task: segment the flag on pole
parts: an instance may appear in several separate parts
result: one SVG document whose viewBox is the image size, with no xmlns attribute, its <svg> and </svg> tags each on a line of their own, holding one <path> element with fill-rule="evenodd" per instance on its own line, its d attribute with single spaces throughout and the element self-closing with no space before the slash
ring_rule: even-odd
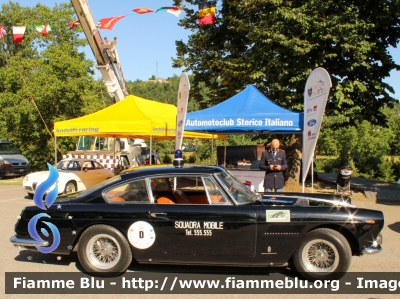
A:
<svg viewBox="0 0 400 299">
<path fill-rule="evenodd" d="M 208 1 L 210 2 L 200 3 L 199 5 L 199 9 L 198 13 L 199 19 L 199 25 L 208 25 L 215 24 L 216 22 L 215 14 L 216 12 L 216 1 Z"/>
<path fill-rule="evenodd" d="M 75 21 L 66 23 L 69 25 L 69 30 L 70 30 L 74 29 L 77 25 L 80 25 L 80 21 L 78 20 Z"/>
<path fill-rule="evenodd" d="M 303 137 L 302 170 L 303 168 L 302 174 L 303 190 L 305 180 L 314 155 L 314 152 L 322 122 L 323 117 L 330 89 L 332 86 L 330 75 L 324 68 L 318 67 L 311 72 L 306 82 L 304 93 L 304 122 Z"/>
<path fill-rule="evenodd" d="M 26 26 L 13 26 L 13 39 L 15 44 L 19 44 L 23 42 L 22 41 L 24 37 L 24 33 L 26 29 Z"/>
<path fill-rule="evenodd" d="M 6 31 L 4 26 L 0 26 L 0 38 L 4 38 L 2 37 L 6 36 Z"/>
<path fill-rule="evenodd" d="M 112 30 L 113 26 L 120 20 L 126 16 L 115 16 L 117 17 L 104 18 L 99 21 L 99 29 L 103 29 Z"/>
<path fill-rule="evenodd" d="M 175 150 L 180 150 L 181 148 L 184 130 L 188 102 L 190 87 L 189 79 L 187 75 L 184 71 L 180 78 L 179 89 L 178 87 L 177 108 L 176 133 Z"/>
<path fill-rule="evenodd" d="M 171 13 L 172 14 L 176 16 L 176 17 L 180 17 L 179 16 L 182 11 L 181 7 L 162 7 L 158 9 L 157 8 L 156 13 L 160 11 L 165 12 Z"/>
<path fill-rule="evenodd" d="M 51 25 L 46 24 L 44 25 L 39 25 L 35 26 L 36 30 L 43 35 L 47 35 L 51 30 Z"/>
</svg>

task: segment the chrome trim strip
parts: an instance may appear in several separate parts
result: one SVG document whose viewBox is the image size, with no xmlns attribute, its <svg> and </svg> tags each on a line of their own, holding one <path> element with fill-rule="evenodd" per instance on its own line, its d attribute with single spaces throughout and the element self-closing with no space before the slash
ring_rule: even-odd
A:
<svg viewBox="0 0 400 299">
<path fill-rule="evenodd" d="M 14 246 L 29 246 L 31 247 L 36 245 L 43 246 L 48 246 L 50 242 L 46 241 L 37 241 L 33 239 L 27 239 L 19 238 L 15 236 L 14 236 L 10 238 L 10 242 L 13 243 Z"/>
</svg>

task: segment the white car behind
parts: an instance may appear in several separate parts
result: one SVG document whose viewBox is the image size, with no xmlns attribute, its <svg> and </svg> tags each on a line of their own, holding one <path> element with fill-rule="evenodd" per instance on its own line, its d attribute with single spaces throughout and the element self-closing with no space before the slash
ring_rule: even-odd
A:
<svg viewBox="0 0 400 299">
<path fill-rule="evenodd" d="M 113 177 L 114 175 L 111 171 L 105 168 L 95 160 L 79 158 L 67 159 L 62 160 L 57 164 L 56 168 L 59 174 L 58 185 L 58 194 L 65 194 L 72 193 L 89 189 L 95 185 L 102 182 L 107 179 Z M 29 197 L 33 198 L 36 188 L 49 177 L 49 171 L 42 171 L 29 174 L 24 177 L 23 184 L 24 189 L 27 191 Z M 54 185 L 47 190 L 47 193 L 55 187 Z"/>
</svg>

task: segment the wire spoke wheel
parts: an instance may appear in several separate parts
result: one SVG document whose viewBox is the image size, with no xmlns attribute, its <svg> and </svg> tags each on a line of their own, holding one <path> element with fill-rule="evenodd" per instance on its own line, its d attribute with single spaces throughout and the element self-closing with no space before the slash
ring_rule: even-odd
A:
<svg viewBox="0 0 400 299">
<path fill-rule="evenodd" d="M 305 266 L 309 271 L 318 273 L 319 272 L 330 272 L 334 271 L 337 267 L 339 263 L 339 255 L 338 251 L 334 245 L 330 242 L 326 240 L 321 239 L 317 239 L 309 242 L 304 246 L 302 253 L 302 259 Z"/>
<path fill-rule="evenodd" d="M 121 249 L 119 244 L 116 239 L 109 235 L 105 234 L 101 234 L 93 237 L 89 240 L 86 246 L 86 253 L 90 263 L 95 267 L 103 270 L 112 268 L 118 263 L 121 257 Z"/>
<path fill-rule="evenodd" d="M 293 262 L 296 269 L 302 277 L 310 280 L 329 279 L 340 279 L 348 270 L 351 262 L 352 252 L 351 248 L 347 240 L 340 232 L 327 228 L 318 228 L 307 233 L 304 238 L 296 249 L 293 254 Z"/>
</svg>

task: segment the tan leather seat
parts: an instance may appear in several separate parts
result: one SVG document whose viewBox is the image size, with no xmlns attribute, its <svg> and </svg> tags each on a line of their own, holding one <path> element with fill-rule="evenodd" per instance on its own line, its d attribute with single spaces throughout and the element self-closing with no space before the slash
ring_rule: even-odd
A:
<svg viewBox="0 0 400 299">
<path fill-rule="evenodd" d="M 180 190 L 177 190 L 173 191 L 173 194 L 177 203 L 184 204 L 190 203 L 188 199 L 185 194 L 181 191 Z"/>
<path fill-rule="evenodd" d="M 157 203 L 160 204 L 176 204 L 173 201 L 168 198 L 164 197 L 161 197 L 157 199 Z"/>
<path fill-rule="evenodd" d="M 114 196 L 116 197 L 112 197 L 111 200 L 113 202 L 125 202 L 125 199 L 119 196 Z"/>
</svg>

